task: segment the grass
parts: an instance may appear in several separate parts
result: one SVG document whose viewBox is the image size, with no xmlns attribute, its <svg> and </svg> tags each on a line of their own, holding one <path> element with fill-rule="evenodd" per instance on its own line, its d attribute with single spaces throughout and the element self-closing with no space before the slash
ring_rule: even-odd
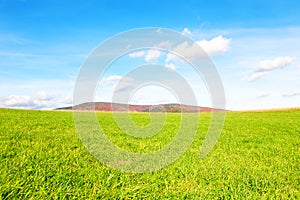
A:
<svg viewBox="0 0 300 200">
<path fill-rule="evenodd" d="M 101 199 L 105 198 L 132 199 L 253 199 L 300 199 L 300 110 L 261 112 L 247 112 L 227 113 L 226 121 L 220 139 L 212 152 L 204 159 L 199 158 L 199 151 L 207 130 L 210 118 L 210 113 L 201 114 L 200 126 L 197 132 L 195 140 L 187 152 L 174 163 L 161 170 L 148 173 L 128 173 L 117 171 L 102 164 L 87 151 L 78 136 L 74 125 L 72 112 L 33 111 L 0 109 L 0 193 L 2 199 Z M 170 142 L 178 126 L 180 115 L 176 114 L 168 114 L 165 128 L 152 138 L 138 139 L 126 135 L 116 126 L 111 113 L 97 113 L 98 118 L 109 139 L 121 147 L 128 150 L 143 153 L 157 150 Z M 130 116 L 139 125 L 149 124 L 150 120 L 148 115 L 135 113 Z"/>
</svg>

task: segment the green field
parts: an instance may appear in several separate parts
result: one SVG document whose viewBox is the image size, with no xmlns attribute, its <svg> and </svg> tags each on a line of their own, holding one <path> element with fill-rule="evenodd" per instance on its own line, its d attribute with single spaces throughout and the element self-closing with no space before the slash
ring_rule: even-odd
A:
<svg viewBox="0 0 300 200">
<path fill-rule="evenodd" d="M 256 199 L 300 199 L 300 110 L 263 112 L 231 112 L 227 113 L 225 124 L 217 144 L 212 152 L 204 159 L 199 159 L 199 151 L 209 124 L 210 118 L 210 113 L 201 114 L 200 126 L 197 132 L 195 140 L 187 152 L 174 163 L 158 171 L 147 173 L 126 173 L 107 167 L 91 155 L 85 148 L 77 134 L 73 120 L 73 114 L 69 112 L 33 111 L 0 109 L 0 140 L 1 144 L 0 155 L 0 175 L 1 179 L 0 192 L 2 199 L 98 199 L 108 198 L 131 199 Z M 157 150 L 170 142 L 179 125 L 180 114 L 168 114 L 167 121 L 162 131 L 152 138 L 138 139 L 125 135 L 114 122 L 112 114 L 108 113 L 97 113 L 98 118 L 109 139 L 124 149 L 136 152 L 148 152 Z M 148 115 L 135 113 L 131 117 L 140 125 L 147 124 L 150 120 Z"/>
</svg>

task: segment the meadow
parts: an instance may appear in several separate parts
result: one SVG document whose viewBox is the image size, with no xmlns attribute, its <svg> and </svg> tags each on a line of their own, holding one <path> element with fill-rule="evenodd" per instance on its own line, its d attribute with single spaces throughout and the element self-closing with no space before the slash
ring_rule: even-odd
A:
<svg viewBox="0 0 300 200">
<path fill-rule="evenodd" d="M 172 164 L 160 170 L 147 173 L 132 173 L 122 172 L 106 166 L 90 154 L 83 145 L 77 133 L 71 112 L 55 111 L 39 111 L 0 109 L 0 199 L 109 199 L 113 198 L 122 199 L 300 199 L 300 110 L 273 111 L 267 112 L 228 112 L 221 135 L 214 149 L 207 157 L 200 159 L 199 152 L 210 121 L 210 113 L 201 113 L 200 124 L 196 134 L 196 138 L 185 154 Z M 124 134 L 115 123 L 111 113 L 96 113 L 100 124 L 110 140 L 122 148 L 136 152 L 148 152 L 157 150 L 171 141 L 179 125 L 180 114 L 168 114 L 167 121 L 164 128 L 154 137 L 143 139 L 138 139 Z M 144 113 L 132 113 L 132 118 L 136 123 L 141 125 L 149 123 L 149 115 Z"/>
</svg>

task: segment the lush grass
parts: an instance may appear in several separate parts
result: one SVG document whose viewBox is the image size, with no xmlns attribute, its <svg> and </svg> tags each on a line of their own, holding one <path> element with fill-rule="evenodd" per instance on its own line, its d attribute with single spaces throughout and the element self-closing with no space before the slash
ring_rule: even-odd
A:
<svg viewBox="0 0 300 200">
<path fill-rule="evenodd" d="M 161 170 L 145 174 L 124 173 L 107 167 L 91 156 L 84 147 L 77 134 L 73 121 L 72 113 L 64 112 L 8 110 L 2 109 L 0 113 L 0 192 L 2 199 L 25 199 L 29 198 L 40 199 L 69 199 L 78 198 L 82 199 L 109 198 L 132 199 L 130 198 L 167 199 L 285 199 L 291 198 L 300 199 L 300 110 L 288 111 L 245 113 L 227 113 L 225 125 L 220 138 L 215 148 L 208 157 L 202 159 L 198 157 L 201 144 L 205 136 L 210 117 L 209 113 L 201 115 L 201 122 L 196 139 L 188 151 L 174 163 Z M 158 135 L 152 138 L 136 139 L 123 134 L 114 122 L 111 113 L 98 113 L 100 123 L 110 139 L 123 148 L 131 151 L 146 152 L 156 150 L 171 141 L 177 128 L 180 117 L 177 113 L 168 115 L 166 126 Z M 149 116 L 145 114 L 133 114 L 132 118 L 140 125 L 145 125 L 149 123 Z"/>
</svg>

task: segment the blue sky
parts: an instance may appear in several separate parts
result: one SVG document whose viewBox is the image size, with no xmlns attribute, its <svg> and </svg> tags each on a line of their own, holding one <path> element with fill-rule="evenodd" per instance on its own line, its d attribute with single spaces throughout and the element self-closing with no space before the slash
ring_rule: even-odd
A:
<svg viewBox="0 0 300 200">
<path fill-rule="evenodd" d="M 104 40 L 120 32 L 142 27 L 159 27 L 172 29 L 183 33 L 204 47 L 215 64 L 223 81 L 228 109 L 236 110 L 287 107 L 298 107 L 300 100 L 300 63 L 299 58 L 300 50 L 299 46 L 300 42 L 300 1 L 260 1 L 256 0 L 234 1 L 158 1 L 154 0 L 150 1 L 76 1 L 0 0 L 0 107 L 47 109 L 71 104 L 72 100 L 74 84 L 81 65 L 93 49 Z M 96 100 L 109 101 L 115 84 L 123 75 L 124 70 L 120 67 L 130 63 L 148 63 L 146 57 L 153 56 L 155 52 L 145 51 L 143 55 L 136 57 L 128 56 L 115 63 L 107 73 L 96 95 Z M 195 87 L 202 91 L 203 85 L 193 78 L 193 74 L 175 62 L 165 62 L 167 55 L 160 54 L 159 60 L 188 78 Z M 138 93 L 134 102 L 142 103 L 152 97 L 151 102 L 161 102 L 160 96 L 162 88 L 148 88 Z M 210 106 L 209 97 L 203 92 L 199 97 L 199 104 Z M 174 101 L 169 92 L 165 91 L 164 101 Z"/>
</svg>

